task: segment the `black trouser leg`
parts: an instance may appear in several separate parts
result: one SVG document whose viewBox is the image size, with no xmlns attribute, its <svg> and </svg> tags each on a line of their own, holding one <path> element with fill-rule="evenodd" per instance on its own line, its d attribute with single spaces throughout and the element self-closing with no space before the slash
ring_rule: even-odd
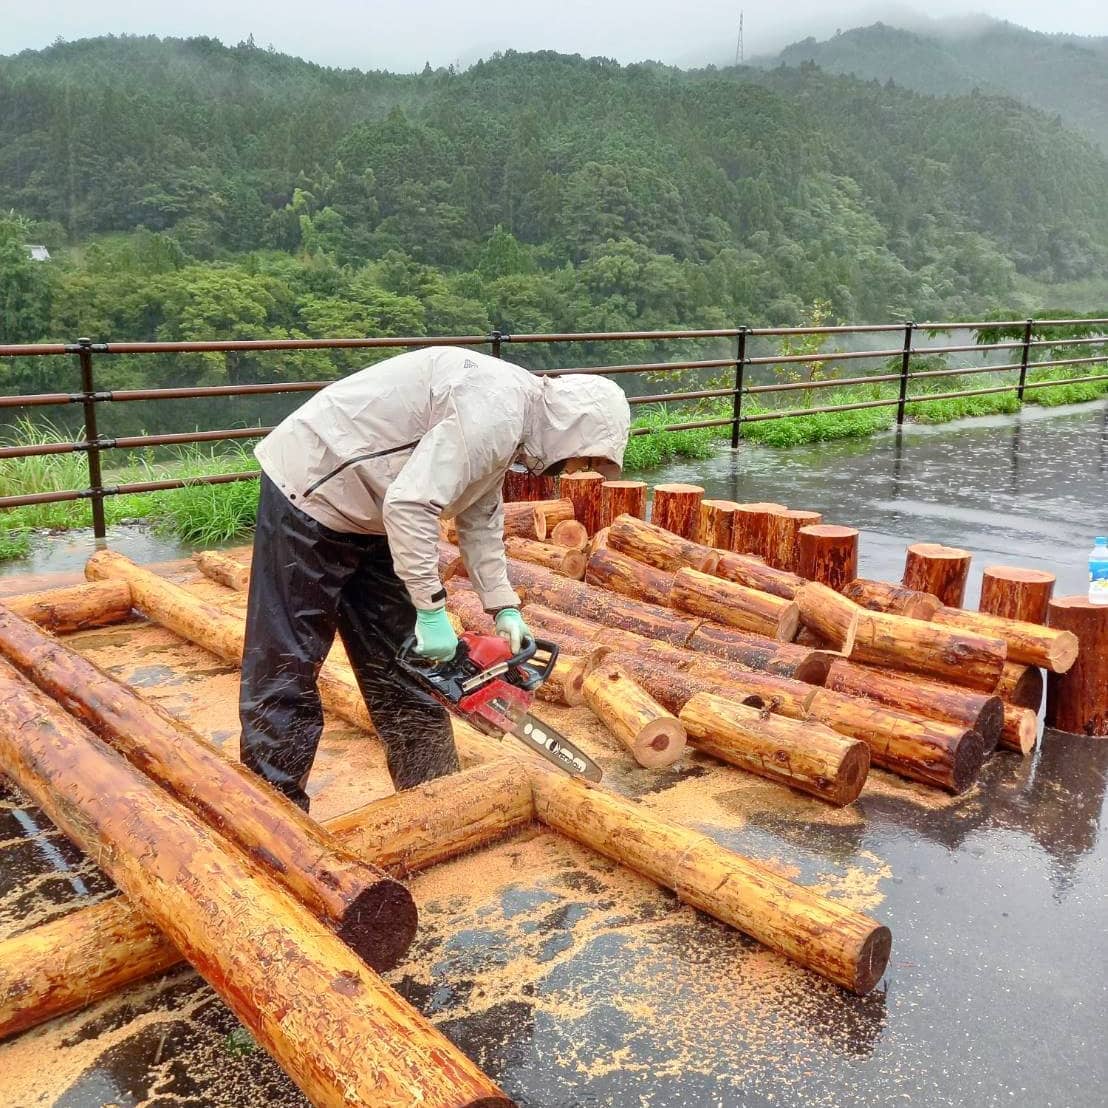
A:
<svg viewBox="0 0 1108 1108">
<path fill-rule="evenodd" d="M 458 770 L 459 766 L 448 713 L 394 662 L 398 649 L 413 630 L 416 612 L 404 585 L 396 575 L 386 538 L 371 537 L 359 570 L 345 583 L 339 600 L 338 627 L 375 728 L 385 745 L 389 771 L 396 789 L 405 789 Z"/>
<path fill-rule="evenodd" d="M 332 532 L 296 509 L 267 477 L 263 475 L 250 585 L 240 695 L 240 760 L 305 810 L 309 807 L 304 785 L 315 756 L 323 726 L 323 713 L 315 681 L 335 635 L 341 590 L 361 564 L 370 537 Z"/>
</svg>

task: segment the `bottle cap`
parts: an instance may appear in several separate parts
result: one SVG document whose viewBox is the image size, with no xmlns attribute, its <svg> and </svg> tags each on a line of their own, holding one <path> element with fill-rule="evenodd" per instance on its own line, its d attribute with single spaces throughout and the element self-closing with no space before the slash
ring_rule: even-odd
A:
<svg viewBox="0 0 1108 1108">
<path fill-rule="evenodd" d="M 1099 536 L 1094 539 L 1095 545 L 1108 545 L 1108 537 L 1103 536 Z"/>
</svg>

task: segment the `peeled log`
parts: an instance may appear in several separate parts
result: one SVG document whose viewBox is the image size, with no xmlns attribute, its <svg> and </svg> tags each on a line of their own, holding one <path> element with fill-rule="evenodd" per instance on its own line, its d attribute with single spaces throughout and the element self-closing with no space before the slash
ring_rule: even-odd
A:
<svg viewBox="0 0 1108 1108">
<path fill-rule="evenodd" d="M 210 745 L 179 720 L 104 673 L 91 662 L 0 606 L 0 651 L 14 667 L 152 779 L 268 869 L 375 969 L 395 967 L 414 939 L 418 913 L 408 890 L 401 884 L 346 852 L 313 820 L 251 771 Z"/>
<path fill-rule="evenodd" d="M 842 594 L 867 610 L 900 615 L 915 619 L 927 621 L 943 606 L 942 601 L 936 596 L 898 585 L 861 578 L 856 578 L 843 588 Z"/>
<path fill-rule="evenodd" d="M 620 667 L 606 661 L 596 667 L 585 679 L 582 688 L 586 704 L 643 768 L 664 768 L 679 760 L 685 751 L 686 735 L 684 726 L 651 697 Z"/>
<path fill-rule="evenodd" d="M 1080 646 L 1077 660 L 1066 674 L 1048 674 L 1046 720 L 1047 725 L 1068 733 L 1092 735 L 1108 735 L 1108 605 L 1095 605 L 1081 595 L 1052 598 L 1049 605 L 1048 621 L 1052 628 L 1071 631 L 1077 638 Z"/>
<path fill-rule="evenodd" d="M 818 723 L 794 721 L 710 694 L 697 694 L 684 705 L 679 717 L 694 745 L 699 749 L 756 774 L 841 806 L 851 803 L 859 795 L 869 770 L 870 752 L 866 743 L 845 738 Z"/>
<path fill-rule="evenodd" d="M 695 540 L 699 527 L 699 510 L 704 491 L 700 486 L 677 483 L 655 485 L 650 519 L 654 524 L 688 540 Z"/>
<path fill-rule="evenodd" d="M 768 518 L 768 529 L 766 543 L 765 557 L 768 564 L 775 568 L 796 573 L 799 561 L 799 533 L 802 528 L 820 523 L 822 519 L 821 513 L 811 511 L 787 510 L 772 513 Z"/>
<path fill-rule="evenodd" d="M 739 504 L 735 511 L 733 520 L 732 551 L 736 553 L 752 554 L 766 559 L 771 517 L 777 513 L 787 511 L 786 505 L 769 502 Z"/>
<path fill-rule="evenodd" d="M 533 563 L 559 574 L 577 580 L 583 579 L 587 560 L 582 552 L 551 544 L 537 542 L 516 537 L 507 537 L 504 542 L 505 550 L 509 557 Z"/>
<path fill-rule="evenodd" d="M 179 963 L 182 957 L 173 943 L 126 897 L 117 896 L 66 915 L 0 942 L 0 1040 L 68 1012 L 86 1007 L 127 986 Z M 372 802 L 323 825 L 349 851 L 398 875 L 406 875 L 467 852 L 528 824 L 534 817 L 530 783 L 514 762 L 506 760 L 472 768 Z"/>
<path fill-rule="evenodd" d="M 589 557 L 584 576 L 585 582 L 635 599 L 667 607 L 674 578 L 673 573 L 658 569 L 609 548 L 596 551 Z"/>
<path fill-rule="evenodd" d="M 955 684 L 992 692 L 1000 678 L 1007 656 L 1007 647 L 1004 641 L 905 617 L 873 612 L 862 612 L 851 656 L 852 660 L 882 667 L 918 673 Z"/>
<path fill-rule="evenodd" d="M 801 527 L 798 533 L 798 554 L 797 571 L 800 576 L 820 583 L 839 592 L 857 577 L 859 532 L 855 528 L 823 524 Z"/>
<path fill-rule="evenodd" d="M 799 621 L 799 610 L 796 603 L 685 567 L 675 574 L 669 602 L 677 609 L 707 618 L 741 630 L 788 642 L 795 636 Z"/>
<path fill-rule="evenodd" d="M 625 515 L 613 520 L 608 529 L 607 545 L 612 549 L 658 569 L 673 571 L 687 567 L 711 574 L 720 558 L 719 553 L 701 544 L 683 538 L 659 526 L 638 519 L 632 516 Z"/>
<path fill-rule="evenodd" d="M 589 534 L 584 525 L 576 520 L 562 520 L 552 528 L 548 537 L 552 544 L 577 551 L 584 551 L 588 544 Z"/>
<path fill-rule="evenodd" d="M 0 662 L 0 766 L 86 854 L 98 861 L 133 904 L 150 918 L 212 986 L 263 1047 L 269 1051 L 313 1104 L 330 1108 L 436 1105 L 446 1108 L 511 1104 L 491 1081 L 293 897 L 270 880 L 266 873 L 41 693 L 25 683 L 9 665 Z"/>
<path fill-rule="evenodd" d="M 239 592 L 248 592 L 251 568 L 249 566 L 221 552 L 215 551 L 205 551 L 194 554 L 194 560 L 202 573 L 210 579 Z"/>
<path fill-rule="evenodd" d="M 1036 667 L 1024 666 L 1009 662 L 1005 664 L 999 681 L 994 691 L 1004 701 L 1015 706 L 1028 708 L 1037 713 L 1042 705 L 1044 686 L 1042 671 Z"/>
<path fill-rule="evenodd" d="M 790 600 L 795 598 L 797 591 L 807 583 L 805 579 L 795 574 L 769 566 L 749 555 L 730 553 L 721 556 L 712 572 L 719 577 Z"/>
<path fill-rule="evenodd" d="M 133 615 L 130 589 L 123 581 L 91 582 L 75 586 L 19 595 L 6 598 L 3 602 L 11 611 L 55 634 L 63 634 L 130 621 Z"/>
<path fill-rule="evenodd" d="M 856 697 L 863 697 L 924 717 L 958 724 L 977 731 L 983 736 L 990 750 L 995 749 L 1004 728 L 1004 703 L 999 697 L 921 678 L 856 665 L 844 659 L 836 659 L 830 665 L 824 688 Z"/>
<path fill-rule="evenodd" d="M 962 607 L 972 555 L 967 551 L 938 544 L 919 543 L 908 546 L 902 584 L 908 588 L 932 594 L 938 597 L 943 605 L 956 608 Z"/>
<path fill-rule="evenodd" d="M 808 582 L 796 594 L 796 602 L 802 623 L 848 657 L 853 651 L 859 626 L 864 614 L 855 603 L 826 586 L 816 582 Z"/>
<path fill-rule="evenodd" d="M 569 500 L 562 498 L 535 501 L 534 506 L 537 512 L 541 513 L 545 520 L 546 528 L 548 534 L 558 522 L 575 519 L 573 503 Z"/>
<path fill-rule="evenodd" d="M 735 501 L 712 499 L 703 499 L 700 505 L 697 532 L 694 536 L 695 540 L 709 547 L 726 551 L 731 549 L 734 513 L 738 505 Z"/>
<path fill-rule="evenodd" d="M 595 533 L 590 540 L 586 548 L 586 553 L 590 555 L 599 550 L 606 549 L 609 531 L 609 527 L 604 527 Z"/>
<path fill-rule="evenodd" d="M 991 566 L 984 569 L 979 604 L 980 611 L 996 616 L 1038 624 L 1046 624 L 1049 602 L 1052 596 L 1056 580 L 1055 574 L 1044 571 L 1004 566 Z"/>
<path fill-rule="evenodd" d="M 560 483 L 560 494 L 572 503 L 575 517 L 585 528 L 589 537 L 602 528 L 602 488 L 604 481 L 602 474 L 592 471 L 583 471 L 575 473 L 562 475 Z"/>
<path fill-rule="evenodd" d="M 1008 619 L 979 612 L 966 611 L 944 607 L 935 614 L 932 621 L 941 625 L 964 629 L 970 632 L 1003 640 L 1007 645 L 1007 657 L 1012 662 L 1041 667 L 1055 673 L 1064 673 L 1073 665 L 1078 653 L 1078 640 L 1071 632 L 1045 627 L 1039 624 Z"/>
<path fill-rule="evenodd" d="M 601 490 L 601 527 L 606 528 L 617 518 L 623 515 L 628 515 L 645 520 L 648 488 L 645 482 L 630 480 L 604 481 Z"/>
</svg>

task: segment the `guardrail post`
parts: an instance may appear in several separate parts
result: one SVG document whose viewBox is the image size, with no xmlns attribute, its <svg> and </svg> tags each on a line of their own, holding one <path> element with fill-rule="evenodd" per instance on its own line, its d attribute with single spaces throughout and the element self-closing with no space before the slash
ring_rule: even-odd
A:
<svg viewBox="0 0 1108 1108">
<path fill-rule="evenodd" d="M 742 403 L 746 357 L 747 333 L 749 328 L 742 326 L 738 331 L 734 385 L 731 448 L 736 450 L 739 445 L 742 414 Z"/>
<path fill-rule="evenodd" d="M 77 353 L 81 375 L 82 402 L 86 440 L 89 445 L 87 451 L 87 461 L 94 536 L 98 539 L 106 538 L 106 525 L 104 507 L 104 498 L 95 394 L 95 386 L 92 359 L 92 341 L 85 336 L 77 340 Z"/>
<path fill-rule="evenodd" d="M 1033 326 L 1033 319 L 1028 319 L 1025 325 L 1021 357 L 1019 382 L 1017 395 L 1019 403 L 1023 403 L 1028 368 Z"/>
<path fill-rule="evenodd" d="M 492 331 L 491 340 L 491 355 L 496 358 L 502 358 L 501 347 L 503 339 L 503 333 L 499 329 Z"/>
<path fill-rule="evenodd" d="M 913 336 L 915 325 L 914 321 L 906 321 L 905 326 L 905 333 L 900 375 L 899 396 L 897 411 L 897 422 L 898 428 L 904 424 L 905 414 Z"/>
</svg>

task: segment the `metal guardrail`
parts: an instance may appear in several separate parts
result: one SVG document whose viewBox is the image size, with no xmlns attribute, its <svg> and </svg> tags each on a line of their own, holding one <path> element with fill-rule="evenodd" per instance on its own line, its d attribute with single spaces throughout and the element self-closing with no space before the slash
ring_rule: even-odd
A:
<svg viewBox="0 0 1108 1108">
<path fill-rule="evenodd" d="M 0 396 L 0 409 L 79 404 L 84 412 L 84 440 L 0 448 L 0 459 L 84 452 L 88 461 L 88 488 L 0 497 L 0 510 L 38 504 L 91 500 L 94 535 L 106 536 L 104 500 L 111 496 L 255 479 L 257 471 L 104 486 L 101 453 L 106 450 L 260 438 L 273 428 L 257 427 L 110 438 L 98 434 L 99 404 L 319 391 L 330 381 L 308 381 L 103 391 L 96 388 L 93 358 L 116 355 L 300 350 L 409 349 L 432 346 L 488 347 L 493 356 L 502 357 L 504 345 L 552 343 L 733 339 L 734 357 L 537 370 L 536 375 L 590 374 L 612 376 L 630 373 L 666 374 L 709 369 L 734 369 L 732 386 L 629 397 L 631 405 L 732 397 L 732 415 L 637 429 L 633 434 L 731 426 L 731 447 L 738 447 L 741 425 L 791 417 L 896 406 L 898 426 L 904 423 L 907 404 L 1013 391 L 1022 404 L 1026 390 L 1108 380 L 1108 372 L 1052 382 L 1027 382 L 1029 369 L 1108 363 L 1108 355 L 1031 362 L 1031 351 L 1042 346 L 1108 344 L 1108 336 L 1033 340 L 1034 329 L 1080 326 L 1108 328 L 1108 319 L 1072 319 L 873 324 L 850 326 L 528 334 L 506 334 L 339 339 L 242 340 L 169 342 L 96 342 L 84 337 L 73 343 L 0 345 L 0 357 L 74 356 L 79 374 L 81 391 Z M 748 366 L 804 364 L 872 358 L 900 359 L 899 372 L 835 379 L 754 385 L 744 382 Z M 743 415 L 743 397 L 898 381 L 898 397 Z M 750 339 L 848 335 L 901 334 L 902 344 L 892 348 L 749 357 L 747 352 Z M 912 396 L 908 387 L 914 379 L 1019 371 L 1017 384 Z M 914 346 L 916 333 L 1023 327 L 1022 340 L 974 345 Z M 1019 360 L 995 366 L 977 366 L 912 372 L 912 357 L 1003 350 L 1019 351 Z"/>
</svg>

